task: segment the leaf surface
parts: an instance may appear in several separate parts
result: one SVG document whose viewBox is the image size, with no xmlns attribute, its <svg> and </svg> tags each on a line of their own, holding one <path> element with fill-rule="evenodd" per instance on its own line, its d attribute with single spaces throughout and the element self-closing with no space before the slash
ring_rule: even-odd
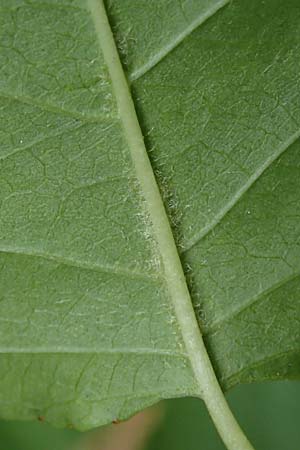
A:
<svg viewBox="0 0 300 450">
<path fill-rule="evenodd" d="M 41 416 L 56 424 L 87 428 L 125 417 L 162 398 L 196 394 L 197 389 L 174 306 L 162 257 L 162 245 L 158 244 L 129 141 L 130 129 L 126 129 L 95 23 L 93 2 L 79 1 L 1 1 L 0 92 L 1 96 L 0 213 L 0 350 L 0 404 L 2 418 L 34 418 Z M 150 1 L 108 1 L 107 8 L 131 86 L 137 112 L 151 160 L 171 222 L 195 308 L 213 363 L 225 388 L 252 379 L 299 377 L 299 345 L 299 204 L 300 182 L 299 135 L 300 107 L 298 99 L 300 10 L 297 1 L 235 2 L 161 2 L 152 9 Z"/>
<path fill-rule="evenodd" d="M 264 3 L 236 1 L 221 10 L 189 36 L 157 66 L 132 85 L 153 165 L 173 226 L 173 230 L 189 282 L 195 308 L 199 315 L 199 322 L 219 376 L 225 389 L 241 382 L 274 378 L 299 377 L 300 313 L 299 295 L 300 241 L 299 227 L 300 161 L 299 157 L 300 143 L 299 63 L 296 56 L 299 52 L 300 10 L 297 2 L 289 1 L 283 5 L 280 1 L 271 0 Z"/>
</svg>

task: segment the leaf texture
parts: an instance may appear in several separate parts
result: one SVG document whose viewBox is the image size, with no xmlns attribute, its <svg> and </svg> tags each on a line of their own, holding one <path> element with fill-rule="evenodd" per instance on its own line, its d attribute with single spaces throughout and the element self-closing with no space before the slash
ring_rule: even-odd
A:
<svg viewBox="0 0 300 450">
<path fill-rule="evenodd" d="M 86 1 L 1 1 L 0 30 L 0 115 L 1 119 L 0 180 L 0 415 L 6 418 L 34 418 L 45 415 L 46 420 L 62 426 L 70 425 L 83 429 L 128 416 L 162 398 L 196 394 L 196 385 L 166 281 L 161 255 L 126 136 L 110 74 L 98 39 L 93 12 Z M 258 2 L 182 1 L 176 2 L 110 1 L 106 5 L 127 74 L 152 165 L 168 212 L 201 329 L 218 375 L 225 389 L 240 382 L 270 378 L 300 377 L 299 317 L 300 267 L 299 212 L 300 175 L 299 142 L 300 107 L 298 94 L 299 64 L 300 7 L 295 0 Z"/>
<path fill-rule="evenodd" d="M 225 388 L 241 382 L 274 378 L 298 377 L 300 335 L 299 277 L 300 259 L 299 220 L 300 166 L 299 153 L 300 117 L 298 61 L 300 22 L 300 10 L 297 2 L 291 1 L 284 4 L 271 0 L 266 3 L 234 1 L 199 28 L 153 70 L 136 82 L 133 86 L 151 157 L 173 224 L 173 228 L 186 270 L 195 308 L 199 313 L 199 321 L 218 374 Z"/>
</svg>

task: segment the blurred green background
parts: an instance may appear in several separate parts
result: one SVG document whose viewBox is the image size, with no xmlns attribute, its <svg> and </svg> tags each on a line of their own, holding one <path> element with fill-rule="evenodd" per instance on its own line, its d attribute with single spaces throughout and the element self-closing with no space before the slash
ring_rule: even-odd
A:
<svg viewBox="0 0 300 450">
<path fill-rule="evenodd" d="M 272 382 L 241 386 L 231 391 L 227 396 L 230 404 L 235 414 L 254 446 L 256 450 L 300 450 L 300 382 Z M 225 450 L 211 422 L 204 406 L 199 400 L 188 398 L 165 401 L 160 407 L 162 411 L 150 438 L 141 450 Z M 117 446 L 102 445 L 101 436 L 108 430 L 112 433 L 118 429 L 119 425 L 112 426 L 86 433 L 80 433 L 75 431 L 55 429 L 44 423 L 3 422 L 3 420 L 0 424 L 0 450 L 100 450 L 110 448 L 117 450 Z M 140 425 L 135 425 L 140 429 L 136 432 L 141 432 Z M 123 450 L 121 445 L 119 450 Z"/>
</svg>

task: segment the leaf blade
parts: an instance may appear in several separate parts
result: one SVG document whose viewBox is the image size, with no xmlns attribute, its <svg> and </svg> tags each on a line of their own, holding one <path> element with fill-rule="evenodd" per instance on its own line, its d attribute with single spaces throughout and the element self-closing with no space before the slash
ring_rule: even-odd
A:
<svg viewBox="0 0 300 450">
<path fill-rule="evenodd" d="M 27 251 L 28 255 L 1 255 L 4 299 L 0 303 L 2 321 L 1 338 L 3 354 L 2 399 L 6 417 L 34 417 L 46 410 L 50 420 L 65 425 L 70 422 L 82 428 L 126 416 L 160 398 L 199 393 L 187 359 L 196 359 L 196 350 L 187 358 L 178 324 L 184 314 L 176 314 L 161 279 L 162 261 L 149 226 L 149 216 L 144 213 L 139 181 L 131 174 L 135 171 L 119 116 L 120 112 L 105 59 L 97 46 L 90 15 L 81 1 L 41 6 L 20 2 L 9 3 L 0 27 L 9 46 L 4 49 L 1 82 L 4 104 L 1 114 L 4 121 L 1 188 L 2 198 L 1 244 L 4 251 Z M 255 330 L 256 309 L 249 321 L 253 327 L 242 347 L 234 341 L 238 331 L 242 335 L 241 321 L 232 320 L 231 328 L 216 321 L 233 310 L 230 295 L 242 288 L 250 297 L 235 294 L 233 303 L 239 308 L 254 296 L 244 275 L 245 286 L 239 286 L 230 279 L 230 259 L 226 260 L 227 268 L 214 267 L 216 262 L 223 262 L 229 247 L 236 264 L 243 255 L 243 245 L 230 237 L 231 220 L 238 222 L 237 230 L 242 236 L 243 210 L 239 207 L 261 188 L 279 164 L 298 193 L 297 168 L 286 163 L 290 150 L 278 160 L 274 148 L 278 150 L 285 138 L 292 140 L 299 135 L 296 89 L 289 83 L 298 73 L 291 54 L 298 49 L 294 40 L 299 28 L 297 2 L 289 0 L 290 10 L 274 9 L 278 2 L 270 0 L 260 10 L 255 3 L 245 7 L 233 4 L 221 10 L 185 40 L 152 70 L 133 84 L 140 119 L 147 134 L 147 146 L 151 150 L 153 166 L 158 170 L 165 168 L 168 173 L 157 173 L 168 204 L 168 190 L 178 198 L 169 212 L 174 227 L 178 248 L 185 246 L 197 226 L 205 224 L 223 208 L 227 197 L 252 180 L 240 201 L 224 216 L 222 223 L 185 254 L 184 260 L 196 311 L 200 303 L 207 318 L 199 317 L 206 334 L 205 339 L 220 378 L 226 387 L 239 381 L 274 375 L 280 366 L 280 377 L 299 373 L 297 359 L 289 360 L 288 335 L 278 329 L 285 357 L 269 369 L 256 370 L 254 351 L 244 352 L 245 346 L 258 345 L 255 333 L 263 337 L 265 322 Z M 260 295 L 284 278 L 294 276 L 298 267 L 298 249 L 289 254 L 293 265 L 262 265 L 266 276 L 262 286 L 256 282 L 254 294 Z M 288 69 L 278 83 L 270 84 L 270 92 L 255 94 L 253 86 L 265 76 L 271 81 L 280 65 L 273 56 L 288 50 Z M 101 357 L 93 361 L 95 347 L 99 342 L 109 350 L 115 348 L 106 367 Z M 117 351 L 143 349 L 146 365 L 137 354 L 129 356 L 118 366 Z M 259 39 L 270 38 L 274 30 L 281 36 L 273 50 L 263 48 Z M 64 360 L 55 351 L 77 349 L 77 353 L 68 357 L 74 372 L 70 377 Z M 41 338 L 54 351 L 47 364 L 43 364 Z M 262 125 L 253 138 L 246 125 L 249 120 L 261 119 Z M 298 25 L 288 33 L 282 32 L 282 19 L 287 16 Z M 50 373 L 52 391 L 60 394 L 52 405 L 45 390 Z M 290 243 L 281 242 L 276 250 L 280 255 L 298 239 L 290 233 Z M 10 375 L 17 369 L 23 376 L 15 380 L 12 405 Z M 169 270 L 168 283 L 176 298 L 178 283 Z M 8 355 L 20 342 L 29 354 Z M 268 333 L 264 348 L 265 355 L 276 343 Z M 296 317 L 291 317 L 296 349 L 298 332 Z M 206 209 L 202 193 L 211 195 L 211 212 Z M 111 382 L 119 398 L 106 397 Z M 260 259 L 273 260 L 268 248 L 264 248 Z M 182 153 L 176 167 L 172 161 L 175 150 Z M 211 270 L 222 280 L 222 288 L 211 278 Z M 283 228 L 297 223 L 292 217 L 282 223 Z M 293 290 L 288 300 L 298 302 L 297 290 Z M 252 110 L 246 102 L 252 93 L 255 101 Z M 287 322 L 285 329 L 290 325 L 287 305 L 283 305 Z M 200 126 L 200 133 L 192 119 L 196 112 Z M 231 118 L 238 117 L 236 136 Z M 187 87 L 182 90 L 182 64 Z M 208 172 L 203 176 L 195 173 L 204 166 Z M 97 402 L 89 407 L 90 395 L 97 397 Z M 221 62 L 221 74 L 215 74 L 215 66 Z M 36 43 L 35 51 L 30 50 L 29 39 Z M 230 114 L 223 116 L 229 102 L 231 106 Z M 36 375 L 40 371 L 42 380 L 36 385 Z M 50 261 L 33 258 L 50 255 Z M 261 219 L 265 203 L 259 202 Z M 284 101 L 276 103 L 278 91 Z M 186 284 L 180 267 L 181 285 Z M 37 390 L 38 394 L 34 403 L 31 394 Z M 201 66 L 193 65 L 199 57 Z M 131 284 L 121 277 L 131 277 Z M 228 348 L 232 354 L 228 365 Z M 221 103 L 215 102 L 215 91 Z M 61 383 L 67 391 L 61 394 Z M 86 383 L 78 393 L 82 380 Z M 276 307 L 271 316 L 276 319 Z M 16 66 L 21 76 L 16 77 Z"/>
</svg>

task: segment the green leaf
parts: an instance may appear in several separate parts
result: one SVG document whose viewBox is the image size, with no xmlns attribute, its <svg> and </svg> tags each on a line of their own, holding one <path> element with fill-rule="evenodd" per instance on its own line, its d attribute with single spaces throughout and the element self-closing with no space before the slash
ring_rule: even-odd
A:
<svg viewBox="0 0 300 450">
<path fill-rule="evenodd" d="M 281 450 L 285 448 L 297 449 L 300 441 L 299 419 L 300 407 L 298 400 L 300 392 L 300 384 L 296 382 L 286 382 L 255 383 L 241 386 L 230 391 L 228 395 L 229 403 L 240 419 L 241 423 L 253 441 L 257 450 Z M 168 400 L 156 407 L 154 417 L 156 413 L 161 417 L 154 428 L 152 435 L 144 445 L 142 450 L 181 450 L 185 448 L 189 450 L 196 450 L 200 448 L 207 450 L 225 450 L 212 424 L 203 404 L 197 399 L 186 398 Z M 0 423 L 0 450 L 56 450 L 87 449 L 87 443 L 92 441 L 92 449 L 99 448 L 102 433 L 104 437 L 110 426 L 83 433 L 79 433 L 68 429 L 57 429 L 46 424 L 34 422 L 30 423 L 25 422 L 4 421 Z M 112 426 L 112 433 L 119 433 L 119 427 Z"/>
<path fill-rule="evenodd" d="M 300 182 L 300 140 L 299 63 L 296 55 L 299 50 L 300 14 L 298 2 L 269 0 L 263 4 L 258 1 L 234 1 L 197 29 L 160 63 L 132 84 L 140 119 L 155 172 L 173 225 L 173 229 L 201 327 L 220 380 L 226 389 L 238 383 L 273 378 L 299 378 L 300 366 L 300 292 L 299 275 L 300 271 L 299 206 Z M 122 23 L 116 7 L 115 15 L 120 21 L 120 37 L 134 26 L 131 13 Z M 133 42 L 142 42 L 142 34 L 134 36 Z M 131 50 L 135 54 L 144 50 L 135 47 Z"/>
<path fill-rule="evenodd" d="M 206 343 L 223 386 L 227 388 L 241 382 L 256 380 L 299 377 L 300 367 L 300 278 L 300 203 L 300 142 L 299 61 L 300 11 L 298 2 L 269 0 L 263 3 L 256 1 L 234 1 L 184 40 L 180 46 L 151 71 L 133 85 L 136 101 L 148 146 L 151 150 L 152 162 L 165 197 L 181 257 L 186 269 L 195 308 L 199 311 L 199 319 Z"/>
<path fill-rule="evenodd" d="M 300 217 L 299 100 L 300 64 L 299 60 L 300 10 L 297 0 L 235 1 L 188 1 L 184 2 L 108 1 L 106 6 L 133 95 L 138 121 L 100 0 L 50 1 L 1 0 L 0 37 L 1 152 L 0 157 L 0 322 L 0 416 L 7 418 L 31 419 L 41 416 L 60 426 L 70 425 L 83 429 L 128 416 L 162 398 L 197 395 L 217 405 L 220 399 L 211 395 L 217 389 L 191 304 L 191 297 L 212 363 L 224 388 L 249 380 L 300 377 L 299 317 Z M 141 125 L 152 166 L 148 162 L 140 127 Z"/>
</svg>

